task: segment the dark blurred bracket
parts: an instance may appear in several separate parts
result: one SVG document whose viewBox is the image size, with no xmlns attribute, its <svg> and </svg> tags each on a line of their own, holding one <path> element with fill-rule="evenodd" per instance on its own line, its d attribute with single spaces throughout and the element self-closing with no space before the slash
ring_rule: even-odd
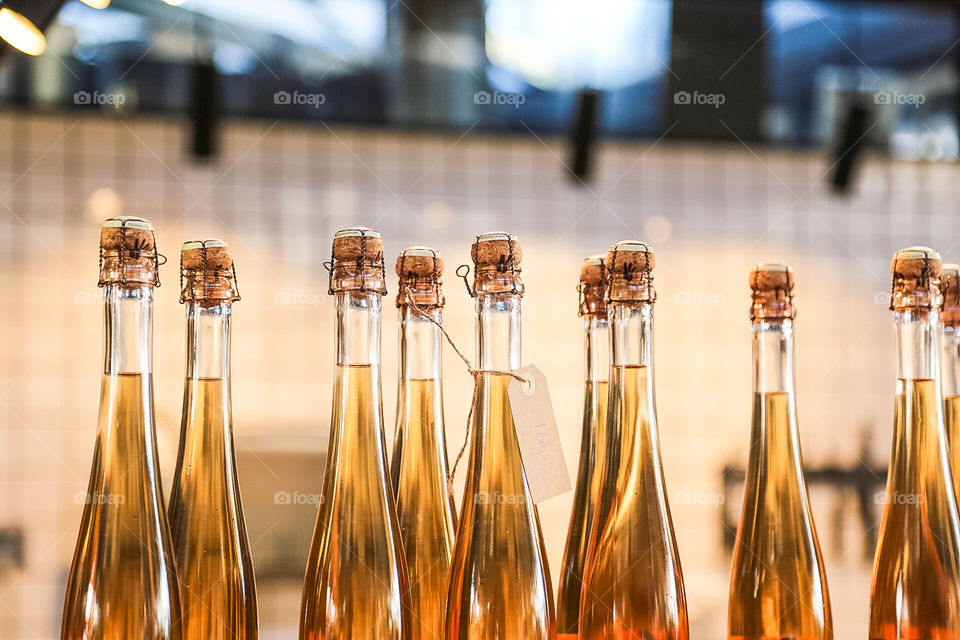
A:
<svg viewBox="0 0 960 640">
<path fill-rule="evenodd" d="M 841 495 L 851 497 L 856 501 L 859 519 L 863 530 L 863 557 L 868 561 L 872 560 L 877 539 L 874 504 L 876 494 L 885 488 L 887 469 L 858 461 L 851 466 L 847 467 L 833 465 L 804 469 L 804 476 L 808 487 L 819 485 L 834 489 Z M 745 469 L 733 466 L 725 466 L 722 472 L 724 488 L 724 507 L 721 511 L 724 547 L 728 552 L 732 550 L 735 542 L 741 505 L 731 505 L 731 499 L 738 494 L 734 490 L 745 482 Z M 836 541 L 842 540 L 842 517 L 836 517 L 831 520 L 831 534 Z M 863 443 L 858 460 L 862 460 L 868 458 L 866 442 Z M 736 507 L 733 515 L 729 507 Z"/>
<path fill-rule="evenodd" d="M 25 564 L 24 551 L 24 541 L 23 530 L 19 527 L 5 527 L 0 529 L 0 578 L 7 569 L 22 570 Z"/>
<path fill-rule="evenodd" d="M 571 132 L 571 157 L 569 165 L 569 170 L 576 183 L 586 183 L 590 178 L 593 166 L 593 159 L 598 126 L 597 122 L 599 109 L 600 92 L 595 90 L 580 90 L 577 97 L 577 110 Z"/>
</svg>

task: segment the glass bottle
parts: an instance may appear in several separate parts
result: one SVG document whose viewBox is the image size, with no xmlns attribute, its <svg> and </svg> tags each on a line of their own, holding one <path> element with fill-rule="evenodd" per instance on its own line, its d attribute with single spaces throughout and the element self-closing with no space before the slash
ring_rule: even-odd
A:
<svg viewBox="0 0 960 640">
<path fill-rule="evenodd" d="M 601 255 L 585 259 L 580 270 L 580 300 L 579 313 L 584 320 L 585 348 L 585 388 L 579 469 L 564 554 L 557 599 L 557 615 L 558 637 L 562 640 L 576 638 L 579 626 L 579 613 L 584 567 L 600 485 L 599 467 L 602 462 L 606 421 L 609 367 L 609 343 L 606 300 L 605 256 Z"/>
<path fill-rule="evenodd" d="M 960 266 L 953 264 L 944 264 L 942 268 L 941 285 L 943 301 L 941 351 L 942 390 L 944 407 L 944 419 L 948 452 L 955 494 L 960 497 Z"/>
<path fill-rule="evenodd" d="M 601 490 L 582 591 L 579 637 L 584 640 L 607 640 L 611 638 L 653 638 L 659 640 L 687 640 L 689 636 L 684 585 L 663 476 L 655 408 L 652 365 L 652 324 L 655 293 L 652 284 L 652 271 L 655 261 L 653 251 L 643 242 L 627 241 L 612 245 L 605 260 L 608 277 L 608 317 L 611 335 L 611 373 L 608 404 L 608 448 L 602 472 Z"/>
<path fill-rule="evenodd" d="M 231 321 L 233 302 L 239 299 L 232 257 L 228 246 L 219 239 L 184 243 L 181 253 L 181 300 L 186 303 L 187 331 L 187 361 L 179 453 L 171 492 L 169 516 L 175 559 L 180 582 L 184 637 L 190 640 L 254 640 L 258 637 L 256 592 L 253 567 L 240 497 L 232 429 L 230 370 Z"/>
<path fill-rule="evenodd" d="M 396 495 L 398 517 L 408 573 L 413 611 L 414 636 L 425 639 L 442 637 L 442 626 L 446 603 L 448 578 L 454 543 L 455 517 L 453 498 L 447 487 L 448 460 L 446 451 L 441 373 L 441 312 L 444 302 L 441 287 L 443 261 L 432 248 L 414 247 L 402 251 L 395 265 L 400 284 L 397 300 L 400 318 L 400 366 L 396 434 L 391 465 L 392 485 Z"/>
<path fill-rule="evenodd" d="M 489 233 L 478 236 L 471 252 L 475 267 L 474 287 L 476 299 L 478 372 L 473 409 L 472 438 L 465 490 L 451 568 L 445 627 L 445 640 L 553 640 L 557 635 L 551 582 L 537 509 L 532 501 L 521 459 L 518 441 L 507 394 L 511 371 L 520 367 L 520 301 L 524 289 L 520 277 L 521 248 L 513 234 Z"/>
<path fill-rule="evenodd" d="M 381 298 L 386 292 L 382 240 L 377 232 L 364 228 L 351 228 L 338 231 L 334 236 L 329 290 L 335 297 L 336 364 L 329 450 L 321 498 L 308 561 L 302 597 L 299 638 L 303 640 L 349 639 L 406 640 L 414 638 L 408 582 L 393 492 L 389 482 L 384 436 L 380 374 L 380 328 Z"/>
<path fill-rule="evenodd" d="M 883 511 L 874 564 L 870 603 L 869 639 L 874 640 L 936 640 L 960 638 L 960 531 L 951 473 L 948 464 L 939 382 L 940 302 L 939 280 L 941 265 L 938 253 L 925 247 L 913 247 L 899 251 L 892 262 L 893 286 L 891 305 L 894 315 L 898 349 L 893 443 Z"/>
<path fill-rule="evenodd" d="M 69 574 L 61 627 L 61 640 L 127 640 L 134 637 L 155 640 L 178 640 L 182 639 L 180 601 L 158 465 L 152 383 L 152 312 L 154 287 L 159 285 L 158 258 L 152 226 L 143 219 L 123 216 L 106 220 L 101 230 L 99 286 L 104 287 L 105 313 L 105 351 L 98 430 L 78 540 Z"/>
<path fill-rule="evenodd" d="M 728 639 L 733 640 L 764 640 L 786 638 L 801 640 L 833 640 L 832 618 L 824 566 L 805 484 L 797 423 L 794 379 L 793 270 L 781 262 L 758 264 L 749 276 L 752 293 L 751 320 L 754 363 L 754 397 L 750 455 L 742 510 L 734 550 L 728 614 Z"/>
</svg>

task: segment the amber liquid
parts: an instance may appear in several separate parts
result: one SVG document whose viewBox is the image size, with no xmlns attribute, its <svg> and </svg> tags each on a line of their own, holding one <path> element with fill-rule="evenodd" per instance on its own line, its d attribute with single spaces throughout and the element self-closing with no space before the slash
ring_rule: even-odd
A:
<svg viewBox="0 0 960 640">
<path fill-rule="evenodd" d="M 556 635 L 552 588 L 537 510 L 531 500 L 522 466 L 513 418 L 506 392 L 510 376 L 498 374 L 483 374 L 474 413 L 474 439 L 467 474 L 467 481 L 451 570 L 445 640 L 521 640 L 554 639 Z"/>
<path fill-rule="evenodd" d="M 875 561 L 871 597 L 869 639 L 874 640 L 955 640 L 960 637 L 960 537 L 953 488 L 950 482 L 937 414 L 936 381 L 929 379 L 899 380 L 895 406 L 894 443 L 887 486 L 886 499 Z"/>
<path fill-rule="evenodd" d="M 149 375 L 116 374 L 105 376 L 102 385 L 99 424 L 91 475 L 76 549 L 68 581 L 61 635 L 62 640 L 181 640 L 181 610 L 167 522 L 160 485 L 153 420 L 152 383 Z"/>
<path fill-rule="evenodd" d="M 600 489 L 600 478 L 599 467 L 602 463 L 601 457 L 604 450 L 608 385 L 606 381 L 587 380 L 586 384 L 583 417 L 583 432 L 579 468 L 558 592 L 557 613 L 558 638 L 576 638 L 579 626 L 579 612 L 584 568 L 589 540 Z"/>
<path fill-rule="evenodd" d="M 440 384 L 434 379 L 402 379 L 399 393 L 402 403 L 392 467 L 393 486 L 397 496 L 397 508 L 401 537 L 405 553 L 413 610 L 414 636 L 425 640 L 442 637 L 450 565 L 453 553 L 455 522 L 453 499 L 446 485 L 446 451 L 442 441 L 443 431 L 435 421 L 443 415 L 442 402 L 435 392 Z"/>
<path fill-rule="evenodd" d="M 955 494 L 960 500 L 960 396 L 947 396 L 944 400 L 944 418 L 947 441 L 948 453 Z"/>
<path fill-rule="evenodd" d="M 191 640 L 252 640 L 258 638 L 256 595 L 252 563 L 240 501 L 230 429 L 224 409 L 227 399 L 224 382 L 220 379 L 186 379 L 180 453 L 170 501 L 169 516 L 175 559 L 178 570 L 183 617 L 184 638 Z"/>
<path fill-rule="evenodd" d="M 607 514 L 598 509 L 596 517 L 597 538 L 586 572 L 582 597 L 579 638 L 583 640 L 608 640 L 612 638 L 652 638 L 656 640 L 687 640 L 689 636 L 683 580 L 665 490 L 655 425 L 654 408 L 650 403 L 648 367 L 643 366 L 613 366 L 612 371 L 610 401 L 608 420 L 616 422 L 625 449 L 617 473 L 616 489 Z"/>
<path fill-rule="evenodd" d="M 403 640 L 414 638 L 408 585 L 394 500 L 387 475 L 381 408 L 379 404 L 379 374 L 371 365 L 338 365 L 335 379 L 330 451 L 324 478 L 323 501 L 320 505 L 308 562 L 304 586 L 299 637 L 303 640 Z"/>
<path fill-rule="evenodd" d="M 832 618 L 823 562 L 802 477 L 799 446 L 790 435 L 795 432 L 791 395 L 785 392 L 755 393 L 753 410 L 752 443 L 743 508 L 734 551 L 729 606 L 729 640 L 762 640 L 786 638 L 801 640 L 833 640 Z"/>
</svg>

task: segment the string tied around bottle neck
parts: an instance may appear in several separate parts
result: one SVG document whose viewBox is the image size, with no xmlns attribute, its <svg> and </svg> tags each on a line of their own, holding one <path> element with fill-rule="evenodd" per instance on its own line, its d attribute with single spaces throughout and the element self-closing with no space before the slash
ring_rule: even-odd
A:
<svg viewBox="0 0 960 640">
<path fill-rule="evenodd" d="M 467 418 L 464 441 L 458 452 L 453 465 L 448 472 L 446 480 L 449 495 L 454 496 L 453 483 L 456 471 L 469 443 L 472 427 L 474 411 L 479 395 L 479 387 L 480 377 L 484 374 L 496 374 L 509 376 L 526 385 L 528 380 L 512 371 L 491 369 L 482 369 L 474 368 L 467 356 L 461 351 L 445 328 L 428 310 L 421 307 L 414 301 L 411 289 L 408 284 L 404 284 L 401 289 L 406 305 L 419 315 L 428 320 L 436 326 L 451 347 L 463 362 L 468 372 L 472 376 L 474 383 L 473 393 Z M 460 275 L 459 268 L 456 273 Z"/>
</svg>

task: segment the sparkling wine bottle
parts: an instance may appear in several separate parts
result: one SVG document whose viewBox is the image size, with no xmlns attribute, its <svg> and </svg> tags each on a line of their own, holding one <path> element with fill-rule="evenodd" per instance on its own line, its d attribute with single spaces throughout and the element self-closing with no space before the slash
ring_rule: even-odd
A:
<svg viewBox="0 0 960 640">
<path fill-rule="evenodd" d="M 62 619 L 61 640 L 180 640 L 182 636 L 180 599 L 158 467 L 152 383 L 152 310 L 154 286 L 158 286 L 158 258 L 152 226 L 144 219 L 120 217 L 104 221 L 100 238 L 100 286 L 104 288 L 105 310 L 105 353 L 97 438 L 78 540 L 69 575 Z"/>
<path fill-rule="evenodd" d="M 400 285 L 397 300 L 400 318 L 400 378 L 398 394 L 396 435 L 391 465 L 392 485 L 396 495 L 401 538 L 404 546 L 413 610 L 414 636 L 427 640 L 442 637 L 449 571 L 454 545 L 455 515 L 453 500 L 447 486 L 448 461 L 446 452 L 441 374 L 441 334 L 439 326 L 444 299 L 441 290 L 443 261 L 432 248 L 414 247 L 402 252 L 395 263 Z"/>
<path fill-rule="evenodd" d="M 563 640 L 576 638 L 579 626 L 579 613 L 584 567 L 599 492 L 600 469 L 604 452 L 609 366 L 609 342 L 607 318 L 605 256 L 601 255 L 585 259 L 580 269 L 580 314 L 584 320 L 586 370 L 580 460 L 577 480 L 567 537 L 557 599 L 557 615 L 558 637 Z"/>
<path fill-rule="evenodd" d="M 607 445 L 597 509 L 582 591 L 579 636 L 582 640 L 608 640 L 612 638 L 652 638 L 658 640 L 687 640 L 689 635 L 684 587 L 680 563 L 667 499 L 659 446 L 652 371 L 652 319 L 655 294 L 652 284 L 653 252 L 645 243 L 628 241 L 612 245 L 606 257 L 608 278 L 608 318 L 611 334 L 611 373 L 608 406 Z"/>
<path fill-rule="evenodd" d="M 336 367 L 329 451 L 320 504 L 307 566 L 302 599 L 299 639 L 304 640 L 358 640 L 365 638 L 380 640 L 408 640 L 416 637 L 411 616 L 411 602 L 395 501 L 388 475 L 383 426 L 380 374 L 380 316 L 385 277 L 382 240 L 377 232 L 363 228 L 350 228 L 335 233 L 329 287 L 336 299 Z"/>
<path fill-rule="evenodd" d="M 793 271 L 787 264 L 765 263 L 756 266 L 749 277 L 752 294 L 751 315 L 754 363 L 754 397 L 750 455 L 742 510 L 734 550 L 728 613 L 728 639 L 733 640 L 833 640 L 832 619 L 824 566 L 804 480 L 796 412 L 794 381 Z"/>
<path fill-rule="evenodd" d="M 233 441 L 230 376 L 230 330 L 233 302 L 239 299 L 233 261 L 228 246 L 219 239 L 184 243 L 181 253 L 181 300 L 186 303 L 187 329 L 187 361 L 179 454 L 170 498 L 169 515 L 174 554 L 180 582 L 184 637 L 190 640 L 254 640 L 258 637 L 256 592 L 252 562 L 240 497 Z"/>
<path fill-rule="evenodd" d="M 944 408 L 944 419 L 949 460 L 955 495 L 960 497 L 960 266 L 953 264 L 944 264 L 942 268 L 941 283 L 943 302 L 943 310 L 941 316 L 943 331 L 941 342 L 941 355 L 942 389 Z"/>
<path fill-rule="evenodd" d="M 955 494 L 948 462 L 939 377 L 941 293 L 939 289 L 941 262 L 938 253 L 922 246 L 899 250 L 892 263 L 893 287 L 891 303 L 897 335 L 897 381 L 895 401 L 893 444 L 888 474 L 883 514 L 874 563 L 870 603 L 869 639 L 874 640 L 939 640 L 960 638 L 960 532 Z"/>
<path fill-rule="evenodd" d="M 475 268 L 474 290 L 476 295 L 478 372 L 473 413 L 473 434 L 464 495 L 451 568 L 445 626 L 445 640 L 552 640 L 557 636 L 551 581 L 537 510 L 532 501 L 521 459 L 519 444 L 507 392 L 511 370 L 520 367 L 520 300 L 524 289 L 520 277 L 521 247 L 513 235 L 489 232 L 478 237 L 471 250 Z"/>
</svg>

